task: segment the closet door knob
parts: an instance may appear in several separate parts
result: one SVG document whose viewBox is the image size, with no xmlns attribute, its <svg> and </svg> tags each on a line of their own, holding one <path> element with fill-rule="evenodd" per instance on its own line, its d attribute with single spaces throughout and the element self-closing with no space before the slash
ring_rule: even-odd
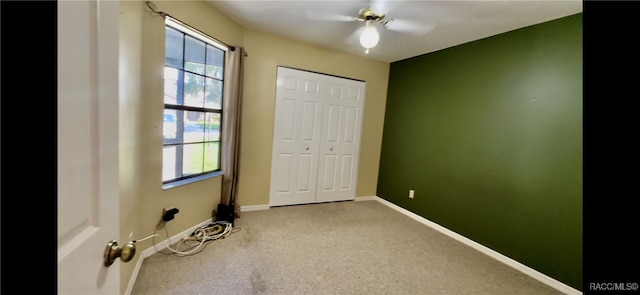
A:
<svg viewBox="0 0 640 295">
<path fill-rule="evenodd" d="M 306 147 L 307 152 L 309 149 L 309 147 Z"/>
<path fill-rule="evenodd" d="M 333 147 L 332 148 L 331 146 L 330 151 L 333 151 Z"/>
</svg>

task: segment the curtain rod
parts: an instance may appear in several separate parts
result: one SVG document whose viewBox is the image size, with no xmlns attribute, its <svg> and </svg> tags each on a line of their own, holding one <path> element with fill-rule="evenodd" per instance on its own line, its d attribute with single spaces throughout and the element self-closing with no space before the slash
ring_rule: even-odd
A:
<svg viewBox="0 0 640 295">
<path fill-rule="evenodd" d="M 222 44 L 227 47 L 232 51 L 234 51 L 236 46 L 233 46 L 219 40 L 195 28 L 172 16 L 167 13 L 162 11 L 158 11 L 156 5 L 150 1 L 146 1 L 146 4 L 149 9 L 153 12 L 163 17 L 164 18 L 169 17 L 181 23 L 202 34 L 216 41 L 217 42 Z M 244 56 L 248 56 L 248 55 L 245 50 Z"/>
</svg>

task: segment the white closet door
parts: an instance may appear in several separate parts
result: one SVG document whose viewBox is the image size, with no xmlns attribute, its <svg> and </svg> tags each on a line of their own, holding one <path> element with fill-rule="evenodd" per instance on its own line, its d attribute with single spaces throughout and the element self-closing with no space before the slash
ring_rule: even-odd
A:
<svg viewBox="0 0 640 295">
<path fill-rule="evenodd" d="M 315 202 L 318 165 L 318 152 L 320 140 L 320 125 L 322 121 L 322 101 L 320 91 L 320 82 L 317 76 L 311 73 L 278 67 L 273 149 L 270 196 L 270 206 L 299 204 Z"/>
<path fill-rule="evenodd" d="M 341 78 L 331 77 L 328 86 L 328 94 L 324 99 L 324 107 L 319 160 L 318 186 L 316 197 L 316 202 L 351 200 L 355 199 L 355 195 L 362 116 L 365 86 L 364 82 Z"/>
<path fill-rule="evenodd" d="M 361 126 L 365 86 L 365 82 L 282 67 L 278 66 L 270 195 L 270 206 L 290 205 L 355 199 L 355 194 Z"/>
</svg>

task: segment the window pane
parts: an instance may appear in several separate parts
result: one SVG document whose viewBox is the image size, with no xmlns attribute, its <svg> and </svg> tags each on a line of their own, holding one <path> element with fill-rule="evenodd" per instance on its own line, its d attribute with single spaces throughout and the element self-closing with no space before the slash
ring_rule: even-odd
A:
<svg viewBox="0 0 640 295">
<path fill-rule="evenodd" d="M 204 77 L 199 75 L 189 73 L 185 73 L 184 89 L 184 106 L 204 107 Z"/>
<path fill-rule="evenodd" d="M 222 81 L 217 80 L 209 78 L 205 78 L 206 83 L 205 88 L 205 108 L 217 109 L 221 109 L 222 95 Z"/>
<path fill-rule="evenodd" d="M 162 178 L 164 183 L 177 179 L 220 170 L 220 144 L 221 136 L 220 123 L 222 115 L 205 109 L 222 110 L 225 51 L 218 48 L 173 28 L 166 26 L 166 50 L 164 76 L 164 104 L 172 107 L 164 109 L 163 130 L 164 144 L 163 151 Z M 187 111 L 188 107 L 200 108 L 200 111 Z"/>
<path fill-rule="evenodd" d="M 206 65 L 206 76 L 211 77 L 217 78 L 218 79 L 222 79 L 223 72 L 223 68 L 221 67 L 216 66 Z"/>
<path fill-rule="evenodd" d="M 174 68 L 169 67 L 165 67 L 164 74 L 164 103 L 167 104 L 179 105 L 182 103 L 178 96 L 179 90 L 178 84 L 180 79 L 179 78 L 183 73 L 182 71 Z"/>
<path fill-rule="evenodd" d="M 164 147 L 163 152 L 163 160 L 162 164 L 163 168 L 162 180 L 165 181 L 177 178 L 176 177 L 176 160 L 177 150 L 175 146 L 171 146 L 169 147 Z"/>
<path fill-rule="evenodd" d="M 166 58 L 166 64 L 182 69 L 183 67 L 183 44 L 184 34 L 176 30 L 166 26 L 166 38 L 165 42 Z"/>
<path fill-rule="evenodd" d="M 218 158 L 219 160 L 219 142 L 208 142 L 210 143 L 205 143 L 204 166 L 204 171 L 212 171 L 217 170 L 220 168 Z"/>
<path fill-rule="evenodd" d="M 177 135 L 177 125 L 178 119 L 176 110 L 164 109 L 163 130 L 163 135 L 165 142 L 174 142 L 171 140 L 175 140 Z"/>
<path fill-rule="evenodd" d="M 184 143 L 193 142 L 203 142 L 205 132 L 204 128 L 205 120 L 205 112 L 185 111 L 186 116 L 184 118 Z"/>
<path fill-rule="evenodd" d="M 222 79 L 223 75 L 224 59 L 224 51 L 223 51 L 212 46 L 207 44 L 206 47 L 206 76 L 213 77 L 218 79 Z"/>
<path fill-rule="evenodd" d="M 183 175 L 186 176 L 203 172 L 203 167 L 204 145 L 202 142 L 197 144 L 189 144 L 183 146 Z"/>
<path fill-rule="evenodd" d="M 187 70 L 204 75 L 205 71 L 204 67 L 205 63 L 205 43 L 190 36 L 185 36 L 185 70 Z"/>
<path fill-rule="evenodd" d="M 217 113 L 206 113 L 205 141 L 220 141 L 220 123 L 221 115 Z"/>
</svg>

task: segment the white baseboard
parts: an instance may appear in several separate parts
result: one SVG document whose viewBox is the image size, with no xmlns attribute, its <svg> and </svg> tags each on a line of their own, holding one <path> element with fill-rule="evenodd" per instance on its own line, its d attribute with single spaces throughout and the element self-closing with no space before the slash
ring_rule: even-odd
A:
<svg viewBox="0 0 640 295">
<path fill-rule="evenodd" d="M 533 269 L 504 255 L 463 236 L 440 225 L 388 201 L 382 198 L 376 196 L 373 199 L 381 203 L 406 215 L 411 218 L 432 228 L 458 241 L 479 251 L 541 282 L 553 288 L 566 294 L 575 295 L 583 294 L 582 292 Z"/>
<path fill-rule="evenodd" d="M 355 200 L 353 201 L 365 201 L 376 200 L 377 196 L 362 196 L 360 197 L 355 197 Z"/>
<path fill-rule="evenodd" d="M 258 211 L 263 210 L 268 210 L 271 208 L 269 204 L 264 204 L 262 205 L 256 205 L 240 206 L 240 212 Z M 377 196 L 363 196 L 361 197 L 356 197 L 355 196 L 354 201 L 365 201 L 376 200 Z"/>
<path fill-rule="evenodd" d="M 240 208 L 240 212 L 246 212 L 253 211 L 266 210 L 270 209 L 270 206 L 267 204 L 263 205 L 257 205 L 241 206 Z"/>
<path fill-rule="evenodd" d="M 178 242 L 185 236 L 191 235 L 194 231 L 200 227 L 207 225 L 212 222 L 212 218 L 208 218 L 208 219 L 194 226 L 167 239 L 148 248 L 141 253 L 139 258 L 132 273 L 124 295 L 130 295 L 132 291 L 143 262 L 147 258 L 161 251 L 169 246 Z"/>
</svg>

